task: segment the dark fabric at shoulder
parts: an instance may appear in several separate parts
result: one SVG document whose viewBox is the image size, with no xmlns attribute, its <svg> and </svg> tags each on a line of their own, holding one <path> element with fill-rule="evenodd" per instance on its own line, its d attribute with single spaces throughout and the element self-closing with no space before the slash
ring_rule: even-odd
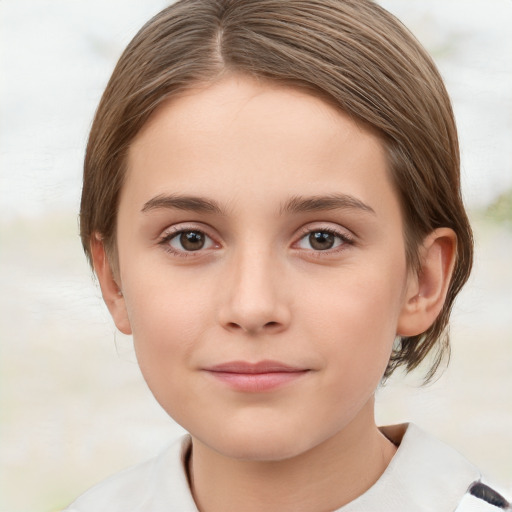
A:
<svg viewBox="0 0 512 512">
<path fill-rule="evenodd" d="M 506 509 L 510 508 L 510 503 L 501 495 L 497 492 L 488 486 L 480 482 L 475 482 L 470 486 L 469 491 L 470 494 L 491 504 L 499 508 Z"/>
</svg>

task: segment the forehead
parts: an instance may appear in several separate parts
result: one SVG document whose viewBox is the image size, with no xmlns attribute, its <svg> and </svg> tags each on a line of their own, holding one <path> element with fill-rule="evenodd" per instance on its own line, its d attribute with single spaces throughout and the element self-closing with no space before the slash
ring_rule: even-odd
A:
<svg viewBox="0 0 512 512">
<path fill-rule="evenodd" d="M 340 186 L 356 197 L 365 196 L 371 188 L 376 202 L 384 184 L 390 189 L 385 151 L 381 140 L 347 115 L 318 97 L 299 89 L 233 75 L 219 82 L 195 88 L 170 99 L 156 111 L 134 140 L 129 150 L 127 178 L 122 196 L 128 187 L 137 194 L 139 203 L 146 196 L 178 192 L 197 195 L 216 194 L 221 201 L 232 202 L 244 191 L 251 190 L 253 200 L 259 195 L 263 201 L 283 201 L 288 196 L 309 194 L 322 195 L 333 192 L 332 188 Z"/>
<path fill-rule="evenodd" d="M 231 75 L 211 84 L 199 85 L 169 99 L 158 108 L 138 134 L 131 146 L 131 154 L 139 148 L 157 140 L 159 135 L 167 136 L 163 130 L 176 131 L 173 136 L 180 145 L 195 146 L 195 142 L 204 139 L 218 144 L 231 138 L 246 138 L 245 142 L 250 142 L 247 136 L 265 133 L 272 135 L 277 144 L 282 144 L 286 139 L 300 143 L 306 143 L 305 151 L 313 144 L 317 145 L 321 141 L 329 147 L 338 139 L 348 137 L 354 129 L 363 133 L 364 129 L 354 122 L 348 129 L 340 130 L 339 116 L 348 116 L 318 96 L 301 89 L 265 80 L 254 79 L 241 75 Z M 251 139 L 256 143 L 258 139 Z"/>
</svg>

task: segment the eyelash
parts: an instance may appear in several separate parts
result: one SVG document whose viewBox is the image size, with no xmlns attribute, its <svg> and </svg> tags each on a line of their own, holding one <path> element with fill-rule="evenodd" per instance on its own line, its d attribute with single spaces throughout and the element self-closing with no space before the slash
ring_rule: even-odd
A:
<svg viewBox="0 0 512 512">
<path fill-rule="evenodd" d="M 302 230 L 298 239 L 294 244 L 295 245 L 314 233 L 325 233 L 334 236 L 342 242 L 334 249 L 316 250 L 312 249 L 306 250 L 315 257 L 320 257 L 323 255 L 337 253 L 347 249 L 347 246 L 354 245 L 355 242 L 353 237 L 344 232 L 343 233 L 335 229 L 326 227 L 314 228 L 316 229 L 306 228 Z M 162 246 L 165 251 L 179 257 L 191 257 L 198 253 L 197 256 L 202 252 L 202 248 L 195 251 L 179 250 L 174 249 L 169 243 L 183 233 L 200 233 L 206 237 L 215 244 L 218 245 L 204 230 L 193 227 L 182 227 L 175 229 L 171 228 L 171 231 L 166 231 L 158 241 L 158 245 Z"/>
<path fill-rule="evenodd" d="M 305 227 L 302 231 L 298 240 L 294 245 L 300 242 L 313 233 L 325 233 L 333 236 L 340 240 L 340 245 L 333 249 L 319 250 L 311 249 L 307 251 L 314 257 L 321 257 L 325 255 L 334 254 L 344 251 L 350 246 L 354 245 L 355 241 L 353 237 L 347 233 L 329 227 L 309 228 Z"/>
<path fill-rule="evenodd" d="M 172 228 L 164 233 L 162 237 L 158 241 L 158 245 L 162 246 L 165 251 L 175 256 L 182 257 L 190 257 L 195 255 L 195 253 L 201 253 L 203 249 L 199 249 L 195 251 L 177 250 L 170 245 L 171 241 L 179 236 L 184 233 L 200 233 L 215 244 L 218 245 L 213 239 L 213 238 L 206 233 L 204 229 L 199 229 L 196 227 L 181 227 L 176 229 Z"/>
</svg>

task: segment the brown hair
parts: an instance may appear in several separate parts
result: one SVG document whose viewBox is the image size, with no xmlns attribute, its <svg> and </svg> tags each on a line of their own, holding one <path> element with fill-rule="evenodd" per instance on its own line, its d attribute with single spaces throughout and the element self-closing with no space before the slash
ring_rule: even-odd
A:
<svg viewBox="0 0 512 512">
<path fill-rule="evenodd" d="M 90 261 L 91 236 L 96 232 L 101 235 L 111 261 L 117 261 L 115 238 L 117 206 L 126 168 L 126 156 L 129 145 L 150 116 L 164 100 L 198 84 L 215 80 L 225 73 L 234 72 L 307 89 L 325 99 L 381 135 L 388 154 L 390 170 L 403 210 L 407 256 L 410 266 L 420 272 L 417 250 L 425 236 L 438 227 L 451 227 L 457 235 L 457 257 L 444 308 L 433 325 L 424 334 L 398 339 L 385 374 L 385 379 L 400 365 L 411 371 L 436 347 L 427 380 L 432 376 L 449 348 L 447 325 L 454 299 L 469 276 L 472 263 L 472 234 L 460 194 L 459 152 L 456 128 L 449 98 L 435 64 L 410 32 L 392 15 L 370 0 L 180 0 L 157 15 L 142 28 L 123 53 L 105 90 L 94 119 L 86 152 L 80 218 L 82 243 Z"/>
</svg>

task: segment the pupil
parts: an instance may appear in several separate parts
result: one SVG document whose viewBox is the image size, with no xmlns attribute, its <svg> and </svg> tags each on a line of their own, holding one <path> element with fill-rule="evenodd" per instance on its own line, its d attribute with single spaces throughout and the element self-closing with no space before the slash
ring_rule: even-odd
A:
<svg viewBox="0 0 512 512">
<path fill-rule="evenodd" d="M 323 232 L 314 232 L 309 235 L 309 240 L 312 248 L 319 250 L 328 250 L 334 246 L 335 238 L 331 233 Z"/>
<path fill-rule="evenodd" d="M 181 233 L 180 238 L 180 242 L 183 248 L 190 251 L 200 250 L 204 245 L 205 241 L 203 235 L 199 232 L 191 231 L 187 232 Z"/>
</svg>

